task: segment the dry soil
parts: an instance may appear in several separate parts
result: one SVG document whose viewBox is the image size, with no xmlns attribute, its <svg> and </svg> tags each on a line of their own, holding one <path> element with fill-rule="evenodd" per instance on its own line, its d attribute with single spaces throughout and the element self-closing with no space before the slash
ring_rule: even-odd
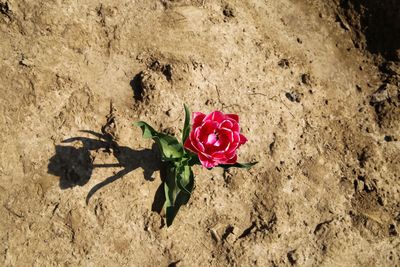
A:
<svg viewBox="0 0 400 267">
<path fill-rule="evenodd" d="M 399 266 L 400 258 L 400 35 L 400 4 L 398 0 L 372 1 L 340 0 L 214 0 L 90 0 L 54 0 L 48 1 L 0 0 L 0 19 L 0 266 L 374 266 Z M 243 131 L 250 141 L 240 149 L 240 161 L 260 161 L 251 171 L 195 168 L 196 187 L 188 205 L 183 207 L 171 227 L 164 227 L 159 156 L 151 141 L 142 139 L 140 129 L 133 127 L 133 121 L 145 120 L 159 130 L 180 136 L 184 102 L 194 111 L 209 112 L 215 110 L 239 114 Z"/>
</svg>

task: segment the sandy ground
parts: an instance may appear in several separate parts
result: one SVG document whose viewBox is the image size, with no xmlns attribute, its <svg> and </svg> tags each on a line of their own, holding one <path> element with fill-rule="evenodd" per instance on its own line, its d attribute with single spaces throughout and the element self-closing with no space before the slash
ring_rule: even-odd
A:
<svg viewBox="0 0 400 267">
<path fill-rule="evenodd" d="M 399 3 L 391 0 L 380 1 L 378 8 L 369 0 L 362 6 L 356 1 L 258 0 L 238 1 L 187 0 L 163 1 L 127 0 L 82 1 L 62 0 L 47 1 L 1 0 L 0 5 L 0 124 L 1 128 L 0 173 L 0 266 L 374 266 L 399 266 L 400 258 L 400 81 Z M 159 155 L 150 141 L 142 139 L 140 130 L 132 125 L 137 120 L 147 121 L 157 129 L 180 136 L 184 102 L 194 111 L 209 112 L 215 110 L 239 114 L 243 131 L 250 141 L 240 149 L 240 161 L 260 161 L 251 171 L 195 168 L 196 187 L 189 204 L 181 209 L 172 227 L 163 227 Z M 110 147 L 109 135 L 117 137 L 118 147 Z"/>
</svg>

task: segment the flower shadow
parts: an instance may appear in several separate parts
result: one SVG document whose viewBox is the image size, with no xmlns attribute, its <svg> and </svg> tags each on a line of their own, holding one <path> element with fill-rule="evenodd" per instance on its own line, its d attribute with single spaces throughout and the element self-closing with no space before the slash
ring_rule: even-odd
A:
<svg viewBox="0 0 400 267">
<path fill-rule="evenodd" d="M 48 169 L 48 173 L 58 176 L 60 178 L 59 185 L 61 189 L 66 189 L 78 186 L 83 186 L 90 181 L 94 168 L 101 168 L 118 167 L 123 169 L 115 174 L 107 178 L 90 189 L 86 197 L 87 205 L 93 195 L 102 188 L 119 179 L 138 168 L 143 168 L 144 180 L 151 181 L 155 180 L 152 176 L 154 172 L 160 170 L 163 181 L 163 174 L 161 161 L 157 148 L 154 144 L 152 149 L 134 150 L 125 146 L 120 146 L 116 141 L 108 139 L 105 135 L 92 131 L 80 131 L 92 135 L 96 138 L 80 137 L 75 137 L 64 140 L 61 145 L 56 145 L 55 150 L 55 155 L 49 160 Z M 94 164 L 94 159 L 90 152 L 102 150 L 113 154 L 118 163 L 106 164 Z M 152 206 L 152 210 L 160 212 L 157 208 L 165 202 L 164 192 L 159 192 L 162 188 L 162 183 L 156 193 Z M 82 146 L 76 148 L 73 144 L 77 141 L 81 142 Z"/>
</svg>

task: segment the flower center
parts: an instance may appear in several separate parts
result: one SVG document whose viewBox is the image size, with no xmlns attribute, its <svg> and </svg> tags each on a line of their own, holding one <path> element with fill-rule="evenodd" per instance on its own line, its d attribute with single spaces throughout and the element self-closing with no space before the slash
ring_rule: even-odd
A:
<svg viewBox="0 0 400 267">
<path fill-rule="evenodd" d="M 215 133 L 211 133 L 210 135 L 209 133 L 207 140 L 207 144 L 213 145 L 218 139 L 218 137 Z"/>
<path fill-rule="evenodd" d="M 210 133 L 207 138 L 206 144 L 211 145 L 217 147 L 219 147 L 221 144 L 219 138 L 219 132 L 216 130 L 214 130 L 213 133 Z"/>
</svg>

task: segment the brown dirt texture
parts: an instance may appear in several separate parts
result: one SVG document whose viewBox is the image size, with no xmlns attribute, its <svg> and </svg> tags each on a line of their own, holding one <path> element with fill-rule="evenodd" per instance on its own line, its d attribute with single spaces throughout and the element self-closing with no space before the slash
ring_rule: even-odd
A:
<svg viewBox="0 0 400 267">
<path fill-rule="evenodd" d="M 88 1 L 56 0 L 45 1 L 0 0 L 0 143 L 0 266 L 400 266 L 400 4 L 398 0 L 375 1 L 371 0 L 153 0 Z M 184 118 L 183 103 L 193 111 L 210 112 L 216 110 L 239 114 L 243 133 L 250 141 L 239 150 L 240 162 L 259 161 L 252 169 L 209 170 L 195 166 L 196 187 L 188 205 L 182 207 L 172 226 L 168 228 L 163 224 L 161 166 L 159 155 L 151 140 L 142 139 L 140 128 L 132 126 L 135 121 L 144 120 L 158 130 L 180 136 Z"/>
</svg>

